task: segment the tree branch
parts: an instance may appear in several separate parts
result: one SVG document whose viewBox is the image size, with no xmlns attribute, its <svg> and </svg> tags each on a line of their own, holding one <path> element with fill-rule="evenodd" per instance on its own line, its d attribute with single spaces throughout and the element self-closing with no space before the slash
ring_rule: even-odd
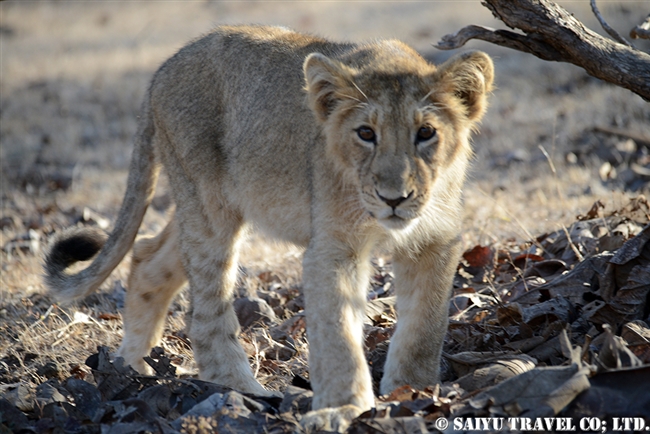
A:
<svg viewBox="0 0 650 434">
<path fill-rule="evenodd" d="M 463 28 L 454 34 L 445 35 L 438 43 L 435 47 L 442 50 L 449 50 L 459 48 L 472 39 L 477 39 L 493 43 L 501 46 L 532 54 L 545 60 L 560 61 L 564 59 L 550 46 L 543 41 L 513 32 L 506 30 L 496 30 L 486 27 L 474 25 L 470 25 Z"/>
<path fill-rule="evenodd" d="M 630 32 L 630 37 L 634 39 L 640 38 L 641 39 L 650 39 L 650 13 L 645 21 L 641 24 L 633 28 Z"/>
<path fill-rule="evenodd" d="M 469 39 L 478 39 L 532 54 L 545 60 L 568 62 L 581 67 L 593 76 L 630 90 L 650 101 L 650 55 L 607 39 L 587 28 L 565 9 L 549 0 L 485 0 L 482 4 L 492 11 L 493 15 L 511 28 L 523 31 L 525 35 L 505 30 L 494 30 L 478 26 L 468 26 L 454 34 L 445 36 L 435 47 L 446 50 L 462 47 Z"/>
<path fill-rule="evenodd" d="M 632 47 L 632 46 L 628 41 L 606 22 L 604 18 L 601 14 L 596 4 L 596 0 L 590 0 L 591 9 L 601 25 L 604 30 L 616 41 L 622 44 L 627 46 Z"/>
</svg>

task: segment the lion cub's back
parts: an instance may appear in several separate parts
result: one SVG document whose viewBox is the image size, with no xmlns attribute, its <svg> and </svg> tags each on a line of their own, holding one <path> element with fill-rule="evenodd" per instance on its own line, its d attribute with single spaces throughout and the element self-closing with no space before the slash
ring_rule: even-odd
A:
<svg viewBox="0 0 650 434">
<path fill-rule="evenodd" d="M 165 158 L 165 154 L 180 157 L 185 173 L 200 190 L 214 192 L 218 200 L 224 200 L 237 207 L 247 220 L 252 221 L 272 235 L 299 244 L 306 244 L 309 234 L 309 210 L 308 149 L 318 141 L 320 129 L 306 103 L 302 65 L 305 57 L 313 51 L 328 54 L 344 51 L 346 47 L 277 27 L 220 27 L 213 32 L 187 45 L 165 63 L 154 76 L 150 90 L 151 104 L 158 127 L 164 129 L 165 140 L 158 141 L 163 161 L 167 165 L 176 163 Z M 294 228 L 290 233 L 284 233 L 287 228 Z"/>
</svg>

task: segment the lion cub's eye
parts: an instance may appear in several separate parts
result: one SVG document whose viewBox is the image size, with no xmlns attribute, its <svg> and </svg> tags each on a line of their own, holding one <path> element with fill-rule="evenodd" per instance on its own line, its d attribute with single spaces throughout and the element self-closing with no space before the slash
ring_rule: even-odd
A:
<svg viewBox="0 0 650 434">
<path fill-rule="evenodd" d="M 418 131 L 416 139 L 416 142 L 420 142 L 429 140 L 433 138 L 436 134 L 436 129 L 429 125 L 423 125 Z"/>
<path fill-rule="evenodd" d="M 369 142 L 375 142 L 376 138 L 376 135 L 372 128 L 364 126 L 361 127 L 357 129 L 357 133 L 358 137 L 364 141 Z"/>
</svg>

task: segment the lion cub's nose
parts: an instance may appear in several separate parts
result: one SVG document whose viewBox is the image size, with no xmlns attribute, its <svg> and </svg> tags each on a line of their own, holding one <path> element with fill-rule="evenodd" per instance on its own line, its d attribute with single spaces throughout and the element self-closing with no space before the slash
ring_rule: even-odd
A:
<svg viewBox="0 0 650 434">
<path fill-rule="evenodd" d="M 408 195 L 399 197 L 392 199 L 387 198 L 383 196 L 377 192 L 377 196 L 389 206 L 394 209 L 413 195 L 413 191 L 411 191 Z"/>
</svg>

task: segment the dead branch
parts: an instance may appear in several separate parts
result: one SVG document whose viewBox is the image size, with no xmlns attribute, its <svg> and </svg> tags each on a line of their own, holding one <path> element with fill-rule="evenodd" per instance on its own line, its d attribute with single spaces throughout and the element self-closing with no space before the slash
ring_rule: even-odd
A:
<svg viewBox="0 0 650 434">
<path fill-rule="evenodd" d="M 632 139 L 636 144 L 640 146 L 644 146 L 650 148 L 650 136 L 646 135 L 642 133 L 638 133 L 625 129 L 621 129 L 612 127 L 604 126 L 595 126 L 592 130 L 599 132 L 610 135 L 618 136 L 627 139 Z"/>
<path fill-rule="evenodd" d="M 631 47 L 633 46 L 621 35 L 613 28 L 609 25 L 601 14 L 596 4 L 596 0 L 590 0 L 591 9 L 601 25 L 604 30 L 616 41 L 622 44 Z"/>
<path fill-rule="evenodd" d="M 634 27 L 630 32 L 630 37 L 634 39 L 650 39 L 650 13 L 643 23 L 639 25 Z"/>
<path fill-rule="evenodd" d="M 454 34 L 445 36 L 435 47 L 445 50 L 459 48 L 471 39 L 478 39 L 535 55 L 545 60 L 568 62 L 582 67 L 588 74 L 630 90 L 650 101 L 650 55 L 603 37 L 588 28 L 562 7 L 549 0 L 485 0 L 482 4 L 492 11 L 494 16 L 505 23 L 508 27 L 520 30 L 525 34 L 521 34 L 506 30 L 494 30 L 479 26 L 468 26 Z"/>
</svg>

